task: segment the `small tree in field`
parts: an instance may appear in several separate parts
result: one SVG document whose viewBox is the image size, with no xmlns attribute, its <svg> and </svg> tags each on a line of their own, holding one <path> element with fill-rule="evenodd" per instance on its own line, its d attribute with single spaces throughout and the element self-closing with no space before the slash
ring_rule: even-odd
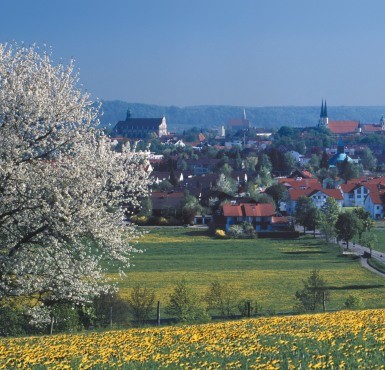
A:
<svg viewBox="0 0 385 370">
<path fill-rule="evenodd" d="M 173 292 L 171 293 L 169 302 L 166 308 L 166 312 L 171 315 L 175 316 L 178 322 L 185 323 L 202 322 L 209 321 L 209 317 L 202 303 L 201 299 L 198 294 L 185 280 L 180 280 L 176 285 Z"/>
<path fill-rule="evenodd" d="M 239 291 L 235 287 L 230 284 L 217 281 L 211 283 L 209 288 L 205 296 L 205 300 L 208 304 L 208 308 L 214 310 L 218 310 L 222 316 L 230 316 L 234 314 L 236 310 L 239 297 Z"/>
<path fill-rule="evenodd" d="M 138 207 L 137 196 L 146 196 L 148 179 L 145 169 L 145 155 L 124 147 L 120 156 L 115 152 L 110 139 L 97 129 L 99 112 L 89 97 L 79 86 L 79 79 L 72 62 L 68 65 L 59 64 L 54 65 L 49 54 L 32 47 L 0 44 L 0 267 L 0 301 L 19 299 L 24 304 L 29 302 L 35 304 L 33 313 L 45 320 L 49 312 L 48 307 L 61 302 L 84 304 L 91 301 L 100 291 L 106 291 L 107 283 L 102 265 L 118 263 L 123 268 L 128 268 L 130 252 L 135 251 L 129 242 L 140 235 L 133 226 L 124 227 L 121 222 L 124 217 L 123 206 Z"/>
<path fill-rule="evenodd" d="M 312 270 L 307 280 L 303 280 L 303 289 L 296 291 L 296 298 L 298 302 L 297 308 L 300 310 L 311 311 L 315 311 L 322 306 L 325 310 L 325 303 L 328 298 L 328 290 L 326 286 L 326 282 L 320 274 L 319 270 Z"/>
<path fill-rule="evenodd" d="M 130 295 L 128 299 L 128 304 L 129 310 L 134 318 L 139 324 L 143 324 L 144 321 L 148 319 L 154 306 L 155 299 L 155 295 L 154 291 L 147 288 L 137 285 L 132 288 Z"/>
</svg>

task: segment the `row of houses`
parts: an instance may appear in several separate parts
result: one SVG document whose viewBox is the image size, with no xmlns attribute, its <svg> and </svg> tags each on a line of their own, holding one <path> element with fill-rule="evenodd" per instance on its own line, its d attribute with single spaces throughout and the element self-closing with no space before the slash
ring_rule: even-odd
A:
<svg viewBox="0 0 385 370">
<path fill-rule="evenodd" d="M 285 198 L 281 203 L 280 210 L 290 215 L 294 215 L 297 203 L 300 197 L 306 197 L 311 198 L 316 207 L 321 208 L 329 197 L 334 198 L 340 207 L 362 207 L 369 212 L 373 219 L 383 219 L 385 215 L 385 177 L 363 177 L 351 180 L 346 183 L 338 185 L 336 189 L 329 189 L 323 188 L 322 184 L 317 179 L 297 177 L 298 178 L 286 178 L 278 179 L 278 182 L 284 185 L 288 190 Z"/>
</svg>

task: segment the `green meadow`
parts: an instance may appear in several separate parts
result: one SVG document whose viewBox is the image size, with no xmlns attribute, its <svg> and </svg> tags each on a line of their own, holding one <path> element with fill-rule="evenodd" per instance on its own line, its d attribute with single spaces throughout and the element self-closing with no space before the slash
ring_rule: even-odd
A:
<svg viewBox="0 0 385 370">
<path fill-rule="evenodd" d="M 209 236 L 206 230 L 193 228 L 151 228 L 137 245 L 144 253 L 134 253 L 132 261 L 133 265 L 122 279 L 118 281 L 118 274 L 111 270 L 109 275 L 113 280 L 117 279 L 122 297 L 129 294 L 131 288 L 138 284 L 155 290 L 157 299 L 165 304 L 176 282 L 183 278 L 203 294 L 211 282 L 217 280 L 230 283 L 241 292 L 241 296 L 258 301 L 264 309 L 279 312 L 290 312 L 295 302 L 295 292 L 302 287 L 302 280 L 307 278 L 312 269 L 319 269 L 323 277 L 327 280 L 331 293 L 326 309 L 330 310 L 342 308 L 344 302 L 350 294 L 357 294 L 362 298 L 367 308 L 385 307 L 385 279 L 374 274 L 361 267 L 359 260 L 353 256 L 343 256 L 340 247 L 309 236 L 305 236 L 292 240 L 266 239 L 217 239 Z"/>
<path fill-rule="evenodd" d="M 375 223 L 375 227 L 371 230 L 377 237 L 378 242 L 374 249 L 381 251 L 385 253 L 385 222 L 383 221 L 376 221 Z"/>
</svg>

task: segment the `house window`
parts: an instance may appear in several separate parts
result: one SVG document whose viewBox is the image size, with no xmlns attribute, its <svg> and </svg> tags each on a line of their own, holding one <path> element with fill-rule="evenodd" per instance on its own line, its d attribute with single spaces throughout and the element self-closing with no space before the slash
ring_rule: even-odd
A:
<svg viewBox="0 0 385 370">
<path fill-rule="evenodd" d="M 361 198 L 361 195 L 357 195 L 357 199 Z"/>
</svg>

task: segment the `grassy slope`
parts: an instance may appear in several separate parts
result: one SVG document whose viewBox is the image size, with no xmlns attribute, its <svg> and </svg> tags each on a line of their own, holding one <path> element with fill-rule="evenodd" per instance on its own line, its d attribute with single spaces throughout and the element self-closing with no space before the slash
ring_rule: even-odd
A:
<svg viewBox="0 0 385 370">
<path fill-rule="evenodd" d="M 133 260 L 134 265 L 120 284 L 122 296 L 127 295 L 131 287 L 138 283 L 156 290 L 157 298 L 165 303 L 175 283 L 183 277 L 202 292 L 215 279 L 232 283 L 240 289 L 243 295 L 258 300 L 265 309 L 269 308 L 279 311 L 290 311 L 294 303 L 295 291 L 302 287 L 302 282 L 313 268 L 320 269 L 322 274 L 333 288 L 328 309 L 339 309 L 348 295 L 357 292 L 364 300 L 366 307 L 385 307 L 385 288 L 385 280 L 363 269 L 358 262 L 350 257 L 341 257 L 339 248 L 333 245 L 325 245 L 322 241 L 307 237 L 296 240 L 270 240 L 266 239 L 248 240 L 225 240 L 213 239 L 198 229 L 164 228 L 151 230 L 140 243 L 139 247 L 147 251 L 142 254 L 136 254 Z M 115 276 L 111 270 L 111 277 Z"/>
<path fill-rule="evenodd" d="M 385 225 L 384 221 L 376 221 L 375 224 L 375 226 L 372 231 L 377 236 L 378 242 L 375 248 L 376 250 L 381 251 L 385 253 Z"/>
</svg>

